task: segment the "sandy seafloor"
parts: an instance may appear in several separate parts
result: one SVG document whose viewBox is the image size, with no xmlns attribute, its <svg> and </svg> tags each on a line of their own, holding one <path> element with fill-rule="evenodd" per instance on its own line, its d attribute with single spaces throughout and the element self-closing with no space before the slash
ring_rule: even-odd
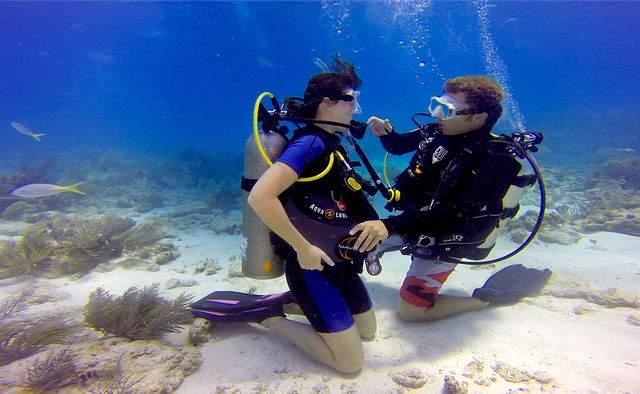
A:
<svg viewBox="0 0 640 394">
<path fill-rule="evenodd" d="M 199 369 L 184 380 L 177 390 L 179 394 L 214 393 L 394 393 L 406 392 L 445 393 L 445 381 L 466 385 L 470 393 L 542 392 L 609 393 L 640 392 L 640 316 L 637 291 L 640 274 L 640 243 L 638 238 L 614 233 L 601 232 L 585 235 L 575 246 L 536 243 L 506 263 L 480 267 L 460 266 L 445 285 L 443 293 L 463 295 L 482 285 L 491 273 L 511 263 L 522 263 L 529 267 L 553 269 L 552 281 L 540 296 L 528 298 L 513 306 L 493 307 L 448 318 L 437 322 L 409 323 L 401 320 L 394 309 L 398 291 L 410 259 L 396 252 L 383 256 L 383 273 L 375 277 L 364 274 L 376 311 L 379 329 L 375 339 L 364 343 L 366 362 L 361 372 L 353 375 L 340 374 L 310 359 L 285 339 L 257 325 L 235 323 L 218 325 L 212 330 L 213 340 L 199 347 L 203 361 Z M 271 280 L 255 280 L 234 275 L 240 268 L 241 235 L 217 235 L 209 230 L 186 231 L 171 231 L 182 256 L 154 272 L 118 269 L 108 272 L 93 272 L 79 279 L 39 279 L 33 282 L 5 281 L 0 288 L 1 298 L 13 294 L 26 286 L 37 286 L 48 281 L 71 296 L 61 302 L 67 307 L 82 307 L 89 293 L 100 285 L 117 296 L 130 287 L 160 283 L 162 294 L 172 298 L 184 291 L 193 293 L 197 299 L 212 291 L 225 289 L 243 291 L 255 286 L 257 294 L 286 291 L 285 277 Z M 206 258 L 212 258 L 223 268 L 212 276 L 194 275 L 192 266 Z M 199 280 L 196 286 L 167 290 L 163 285 L 172 278 Z M 182 333 L 165 335 L 162 339 L 189 348 L 186 328 Z M 514 246 L 503 239 L 493 256 Z"/>
</svg>

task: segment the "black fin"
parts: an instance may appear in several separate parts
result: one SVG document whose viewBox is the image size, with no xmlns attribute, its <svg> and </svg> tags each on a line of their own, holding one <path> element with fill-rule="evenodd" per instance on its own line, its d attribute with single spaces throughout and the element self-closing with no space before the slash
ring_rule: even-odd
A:
<svg viewBox="0 0 640 394">
<path fill-rule="evenodd" d="M 538 293 L 547 284 L 552 272 L 548 269 L 540 270 L 526 267 L 521 264 L 509 266 L 497 272 L 491 276 L 481 288 L 475 289 L 473 296 L 483 301 L 493 304 L 506 304 L 515 303 L 524 297 Z"/>
</svg>

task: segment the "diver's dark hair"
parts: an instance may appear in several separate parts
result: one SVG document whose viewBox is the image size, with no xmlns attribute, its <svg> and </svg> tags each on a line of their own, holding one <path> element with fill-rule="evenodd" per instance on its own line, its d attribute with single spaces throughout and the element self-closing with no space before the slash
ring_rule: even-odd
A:
<svg viewBox="0 0 640 394">
<path fill-rule="evenodd" d="M 498 82 L 491 78 L 486 76 L 462 76 L 456 78 L 450 79 L 445 82 L 444 91 L 454 93 L 463 92 L 466 96 L 466 101 L 476 113 L 487 113 L 488 115 L 486 122 L 482 129 L 491 130 L 502 114 L 503 109 L 501 102 L 504 98 L 505 94 L 503 89 Z"/>
<path fill-rule="evenodd" d="M 296 117 L 305 118 L 315 118 L 318 107 L 325 97 L 336 100 L 350 89 L 357 90 L 361 85 L 361 79 L 357 74 L 353 65 L 344 60 L 340 59 L 339 54 L 335 54 L 333 61 L 333 65 L 334 72 L 326 72 L 316 75 L 309 80 L 304 93 L 304 105 L 290 107 L 289 109 Z"/>
</svg>

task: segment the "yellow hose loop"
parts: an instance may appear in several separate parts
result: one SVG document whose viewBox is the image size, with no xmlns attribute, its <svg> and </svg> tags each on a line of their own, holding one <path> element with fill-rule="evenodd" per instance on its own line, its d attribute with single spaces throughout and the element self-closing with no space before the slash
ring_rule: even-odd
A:
<svg viewBox="0 0 640 394">
<path fill-rule="evenodd" d="M 387 202 L 396 201 L 396 202 L 400 200 L 401 194 L 400 190 L 399 190 L 391 188 L 388 189 L 389 195 L 388 199 L 387 197 Z"/>
<path fill-rule="evenodd" d="M 259 95 L 254 105 L 253 118 L 253 133 L 257 148 L 260 154 L 264 161 L 270 168 L 273 164 L 266 153 L 263 147 L 261 142 L 260 135 L 258 127 L 258 121 L 259 107 L 264 97 L 267 96 L 270 98 L 274 98 L 273 94 L 269 92 L 265 92 Z"/>
<path fill-rule="evenodd" d="M 260 104 L 265 97 L 274 98 L 273 94 L 269 92 L 264 92 L 259 95 L 254 105 L 253 120 L 253 133 L 257 148 L 264 161 L 269 167 L 273 165 L 273 163 L 269 158 L 261 142 L 260 133 L 258 126 L 258 117 Z M 297 179 L 297 182 L 307 182 L 314 181 L 323 177 L 330 171 L 334 163 L 334 154 L 332 153 L 329 157 L 329 163 L 325 169 L 317 175 L 309 177 Z"/>
<path fill-rule="evenodd" d="M 389 154 L 389 152 L 386 152 L 383 163 L 383 175 L 388 188 L 391 184 L 390 183 L 387 170 L 387 165 Z"/>
<path fill-rule="evenodd" d="M 329 157 L 329 162 L 326 168 L 320 173 L 316 175 L 311 177 L 301 178 L 298 179 L 297 182 L 308 182 L 317 180 L 325 176 L 331 169 L 334 163 L 334 156 L 336 156 L 332 153 Z"/>
</svg>

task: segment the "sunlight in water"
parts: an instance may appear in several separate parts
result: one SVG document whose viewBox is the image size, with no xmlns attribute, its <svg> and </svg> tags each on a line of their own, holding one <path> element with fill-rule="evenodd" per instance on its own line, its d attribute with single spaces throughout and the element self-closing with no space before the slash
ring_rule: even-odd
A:
<svg viewBox="0 0 640 394">
<path fill-rule="evenodd" d="M 401 0 L 386 0 L 385 5 L 391 10 L 391 23 L 395 26 L 401 28 L 406 39 L 397 44 L 409 53 L 415 74 L 421 85 L 425 85 L 425 76 L 428 73 L 435 74 L 444 81 L 444 77 L 440 71 L 430 48 L 429 41 L 431 37 L 427 20 L 427 16 L 434 0 L 403 1 Z"/>
<path fill-rule="evenodd" d="M 478 24 L 480 31 L 483 56 L 487 73 L 492 77 L 498 81 L 505 91 L 505 110 L 502 116 L 502 120 L 508 122 L 513 130 L 521 131 L 525 130 L 524 118 L 520 112 L 517 102 L 513 96 L 509 81 L 508 73 L 506 65 L 499 55 L 491 33 L 491 28 L 488 16 L 489 5 L 486 0 L 474 0 L 478 16 Z"/>
</svg>

